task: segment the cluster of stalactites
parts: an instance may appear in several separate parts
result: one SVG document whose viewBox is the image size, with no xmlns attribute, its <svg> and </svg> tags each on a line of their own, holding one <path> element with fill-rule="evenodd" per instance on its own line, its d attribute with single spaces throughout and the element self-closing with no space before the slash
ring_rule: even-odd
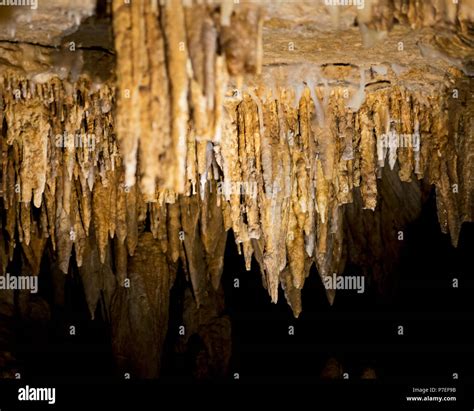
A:
<svg viewBox="0 0 474 411">
<path fill-rule="evenodd" d="M 247 72 L 258 72 L 261 62 L 261 35 L 262 19 L 257 7 L 236 5 L 230 0 L 208 1 L 179 0 L 131 2 L 116 0 L 113 4 L 113 25 L 117 62 L 116 69 L 118 84 L 116 129 L 126 172 L 125 182 L 128 187 L 134 185 L 138 158 L 141 164 L 141 191 L 150 198 L 154 195 L 156 184 L 171 189 L 177 193 L 184 193 L 188 179 L 194 184 L 194 158 L 187 159 L 188 146 L 195 145 L 200 154 L 197 158 L 197 168 L 201 174 L 208 168 L 209 157 L 205 155 L 210 143 L 220 141 L 224 97 L 228 74 L 239 76 Z"/>
<path fill-rule="evenodd" d="M 348 109 L 348 99 L 343 89 L 318 87 L 312 91 L 306 87 L 295 108 L 294 91 L 282 90 L 277 98 L 266 98 L 265 88 L 259 94 L 251 92 L 240 102 L 228 108 L 226 138 L 222 143 L 217 161 L 222 167 L 225 181 L 251 182 L 247 186 L 254 189 L 243 195 L 229 195 L 223 209 L 226 218 L 243 250 L 248 268 L 253 254 L 262 268 L 265 283 L 273 301 L 277 300 L 280 282 L 296 315 L 301 308 L 300 291 L 313 261 L 322 277 L 342 272 L 344 239 L 342 205 L 353 202 L 354 189 L 360 190 L 364 208 L 374 210 L 378 201 L 377 178 L 382 176 L 382 167 L 398 168 L 399 180 L 407 182 L 425 177 L 437 187 L 438 209 L 443 232 L 450 232 L 453 243 L 457 244 L 461 223 L 473 219 L 472 188 L 468 160 L 472 154 L 472 136 L 462 127 L 470 125 L 469 113 L 460 111 L 448 113 L 447 101 L 440 95 L 428 96 L 399 87 L 383 88 L 369 93 L 357 112 Z M 333 299 L 334 293 L 328 292 L 329 300 Z M 462 145 L 467 152 L 457 151 Z"/>
<path fill-rule="evenodd" d="M 450 27 L 467 36 L 472 32 L 472 22 L 474 22 L 474 4 L 473 0 L 461 0 L 457 1 L 449 0 L 434 0 L 428 1 L 406 0 L 365 0 L 358 3 L 364 6 L 357 9 L 357 21 L 360 28 L 364 44 L 369 47 L 373 45 L 378 41 L 384 38 L 387 33 L 392 30 L 395 24 L 408 25 L 415 29 L 426 27 Z M 336 6 L 332 12 L 337 14 L 339 11 Z"/>
<path fill-rule="evenodd" d="M 106 261 L 109 243 L 113 239 L 116 273 L 121 283 L 128 274 L 127 257 L 134 255 L 140 235 L 147 225 L 171 264 L 181 258 L 187 267 L 197 302 L 201 297 L 203 284 L 210 280 L 218 288 L 223 261 L 226 233 L 231 227 L 249 269 L 252 256 L 259 262 L 265 284 L 273 301 L 277 301 L 279 284 L 283 286 L 288 300 L 297 315 L 301 309 L 300 291 L 313 262 L 322 277 L 342 272 L 344 239 L 342 206 L 353 201 L 354 190 L 359 190 L 364 208 L 374 210 L 378 202 L 377 181 L 383 167 L 397 168 L 401 181 L 424 178 L 436 186 L 440 225 L 456 245 L 462 222 L 473 220 L 471 159 L 473 154 L 472 131 L 472 104 L 468 93 L 462 92 L 457 100 L 448 92 L 430 95 L 396 86 L 373 90 L 365 96 L 357 112 L 353 110 L 344 89 L 337 87 L 306 87 L 301 91 L 280 88 L 276 96 L 263 87 L 245 92 L 241 98 L 228 97 L 224 104 L 221 140 L 206 142 L 205 151 L 197 143 L 186 145 L 186 164 L 188 190 L 184 196 L 163 187 L 150 195 L 139 190 L 148 163 L 139 163 L 136 177 L 140 184 L 130 187 L 126 185 L 122 156 L 114 136 L 114 119 L 112 112 L 114 90 L 105 85 L 92 93 L 87 82 L 78 82 L 76 92 L 70 94 L 57 79 L 41 85 L 18 79 L 3 79 L 2 108 L 2 161 L 0 175 L 2 204 L 5 224 L 2 228 L 0 259 L 3 272 L 11 259 L 18 239 L 31 272 L 38 272 L 42 255 L 49 239 L 55 251 L 60 269 L 67 273 L 73 248 L 77 266 L 82 267 L 92 235 L 101 264 Z M 203 258 L 192 252 L 197 243 L 208 257 Z M 468 82 L 459 85 L 459 90 L 469 90 L 472 85 Z M 70 139 L 71 135 L 82 136 L 82 140 Z"/>
<path fill-rule="evenodd" d="M 401 24 L 409 24 L 414 28 L 438 26 L 444 24 L 458 26 L 463 31 L 467 32 L 469 23 L 474 21 L 474 5 L 472 0 L 461 0 L 457 1 L 449 0 L 433 0 L 428 2 L 424 2 L 413 0 L 364 0 L 364 6 L 358 10 L 358 22 L 365 25 L 370 29 L 381 31 L 389 31 L 397 21 Z"/>
</svg>

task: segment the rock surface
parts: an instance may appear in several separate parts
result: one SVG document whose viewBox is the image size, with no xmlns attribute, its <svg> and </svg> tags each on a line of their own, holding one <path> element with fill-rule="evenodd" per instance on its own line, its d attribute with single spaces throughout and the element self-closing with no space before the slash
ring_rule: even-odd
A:
<svg viewBox="0 0 474 411">
<path fill-rule="evenodd" d="M 227 232 L 231 229 L 248 269 L 254 256 L 261 269 L 263 285 L 276 303 L 280 284 L 295 316 L 301 313 L 301 290 L 313 263 L 322 278 L 342 273 L 347 262 L 358 264 L 382 289 L 397 257 L 399 232 L 419 215 L 426 190 L 435 185 L 440 226 L 456 246 L 462 223 L 474 219 L 473 61 L 472 2 L 435 2 L 428 8 L 415 1 L 367 1 L 364 10 L 303 2 L 249 2 L 233 6 L 225 0 L 206 4 L 177 0 L 128 4 L 115 0 L 98 32 L 113 30 L 113 48 L 103 39 L 94 44 L 91 36 L 72 50 L 69 40 L 81 34 L 80 21 L 94 13 L 96 5 L 89 1 L 77 7 L 60 0 L 38 8 L 27 24 L 18 12 L 1 16 L 8 22 L 0 31 L 0 162 L 0 270 L 5 273 L 20 247 L 22 271 L 38 275 L 45 250 L 51 250 L 62 273 L 79 270 L 91 316 L 103 297 L 111 319 L 115 352 L 121 366 L 147 378 L 159 374 L 161 352 L 167 332 L 169 295 L 180 263 L 189 282 L 183 310 L 183 321 L 188 333 L 179 344 L 185 346 L 191 334 L 198 335 L 205 347 L 198 359 L 210 370 L 225 370 L 230 356 L 230 320 L 225 316 L 221 281 Z M 328 299 L 332 303 L 336 291 L 328 290 Z M 7 27 L 15 25 L 14 42 Z"/>
</svg>

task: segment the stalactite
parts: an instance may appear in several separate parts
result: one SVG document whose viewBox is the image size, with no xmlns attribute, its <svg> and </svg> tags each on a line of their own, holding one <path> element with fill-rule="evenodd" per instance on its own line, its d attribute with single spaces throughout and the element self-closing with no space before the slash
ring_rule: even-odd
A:
<svg viewBox="0 0 474 411">
<path fill-rule="evenodd" d="M 115 47 L 117 51 L 118 96 L 117 101 L 117 130 L 126 172 L 125 185 L 131 186 L 135 185 L 138 153 L 141 159 L 141 191 L 151 200 L 157 186 L 170 189 L 180 194 L 185 194 L 187 177 L 193 178 L 187 157 L 197 155 L 198 172 L 205 180 L 207 141 L 220 138 L 223 102 L 222 94 L 228 67 L 232 75 L 241 75 L 248 71 L 255 72 L 259 64 L 258 47 L 251 46 L 252 42 L 257 45 L 262 18 L 257 7 L 243 6 L 231 16 L 232 30 L 228 29 L 229 11 L 226 0 L 221 3 L 172 0 L 129 4 L 116 0 L 113 4 L 113 16 Z M 223 64 L 222 57 L 218 53 L 218 43 L 222 46 L 227 65 Z M 212 15 L 221 10 L 223 24 Z M 187 152 L 194 143 L 198 147 L 197 154 Z M 191 122 L 193 131 L 188 130 Z M 243 66 L 235 67 L 237 63 Z"/>
<path fill-rule="evenodd" d="M 187 182 L 189 198 L 177 199 L 174 192 L 161 189 L 151 196 L 140 185 L 127 186 L 120 153 L 115 152 L 115 141 L 110 137 L 114 123 L 109 117 L 111 113 L 92 108 L 112 104 L 113 90 L 104 85 L 96 94 L 87 92 L 88 82 L 79 83 L 84 109 L 73 109 L 67 97 L 62 105 L 55 104 L 67 91 L 56 80 L 37 86 L 38 94 L 12 97 L 12 90 L 25 88 L 20 79 L 9 78 L 2 96 L 6 122 L 6 137 L 2 139 L 2 190 L 3 206 L 7 212 L 4 262 L 10 259 L 15 242 L 16 228 L 30 263 L 36 272 L 45 239 L 49 237 L 58 254 L 60 270 L 68 273 L 69 259 L 74 246 L 78 267 L 83 266 L 91 229 L 97 242 L 101 265 L 105 262 L 110 239 L 116 238 L 118 277 L 122 283 L 128 272 L 126 254 L 134 255 L 140 231 L 148 210 L 153 237 L 161 239 L 162 251 L 174 262 L 184 256 L 198 302 L 202 291 L 203 271 L 212 277 L 213 287 L 217 289 L 222 268 L 222 256 L 227 230 L 233 228 L 237 243 L 242 244 L 247 267 L 253 254 L 260 252 L 266 287 L 275 302 L 279 284 L 285 282 L 287 297 L 298 313 L 297 290 L 301 290 L 309 270 L 308 263 L 314 261 L 321 275 L 326 276 L 339 269 L 343 241 L 341 206 L 352 201 L 352 191 L 359 185 L 364 207 L 374 211 L 378 198 L 376 178 L 382 168 L 397 165 L 400 179 L 407 182 L 425 176 L 437 187 L 440 224 L 443 230 L 450 233 L 455 245 L 462 221 L 472 220 L 472 202 L 468 180 L 460 179 L 459 172 L 469 175 L 468 161 L 469 149 L 461 153 L 450 132 L 465 133 L 467 112 L 460 110 L 454 120 L 444 115 L 431 119 L 428 109 L 460 104 L 469 97 L 467 92 L 456 104 L 437 95 L 428 99 L 404 88 L 380 89 L 368 94 L 359 111 L 353 115 L 336 87 L 324 102 L 325 89 L 318 87 L 312 92 L 308 87 L 302 94 L 297 108 L 292 108 L 293 91 L 281 88 L 275 100 L 264 100 L 264 88 L 244 94 L 242 99 L 231 96 L 225 99 L 223 131 L 225 138 L 219 141 L 201 140 L 190 146 L 195 165 L 189 177 L 206 176 L 198 183 Z M 75 143 L 62 147 L 57 137 L 82 131 L 95 135 L 95 150 Z M 388 147 L 387 135 L 414 135 L 419 130 L 420 147 Z M 25 134 L 22 129 L 35 120 L 41 130 L 37 137 Z M 199 238 L 208 258 L 193 256 L 194 245 Z M 41 208 L 40 221 L 31 220 L 31 207 Z M 325 120 L 322 128 L 314 98 L 319 101 Z M 35 140 L 26 148 L 22 138 Z M 40 117 L 31 110 L 42 106 Z M 257 252 L 253 239 L 259 242 L 261 249 Z M 58 97 L 49 100 L 52 91 Z M 61 110 L 60 121 L 54 116 Z M 446 157 L 439 157 L 440 152 L 448 153 Z M 25 184 L 28 175 L 35 175 Z M 469 138 L 461 140 L 468 146 Z"/>
<path fill-rule="evenodd" d="M 144 378 L 150 378 L 157 375 L 161 362 L 161 354 L 168 327 L 169 292 L 173 284 L 176 273 L 176 266 L 170 262 L 165 254 L 161 251 L 159 243 L 155 241 L 151 233 L 142 233 L 138 239 L 135 255 L 129 261 L 129 287 L 119 287 L 113 298 L 111 305 L 112 339 L 113 349 L 119 361 L 119 369 Z"/>
<path fill-rule="evenodd" d="M 168 321 L 169 292 L 180 264 L 186 276 L 185 322 L 190 329 L 182 343 L 186 345 L 194 332 L 204 341 L 208 363 L 228 362 L 228 351 L 218 352 L 219 344 L 230 345 L 230 321 L 223 315 L 221 278 L 228 231 L 232 229 L 238 250 L 248 270 L 255 258 L 271 300 L 277 303 L 280 285 L 295 317 L 302 312 L 301 290 L 313 264 L 322 278 L 342 273 L 347 260 L 357 264 L 380 285 L 398 253 L 395 230 L 414 220 L 421 209 L 421 185 L 435 185 L 440 226 L 456 246 L 463 221 L 474 221 L 472 80 L 465 76 L 466 61 L 454 64 L 427 87 L 400 79 L 395 72 L 366 66 L 288 65 L 281 76 L 271 65 L 264 67 L 261 76 L 249 78 L 244 75 L 260 71 L 259 38 L 262 15 L 255 7 L 234 7 L 234 14 L 227 0 L 220 4 L 177 0 L 127 3 L 113 0 L 113 16 L 117 85 L 111 77 L 98 84 L 87 71 L 75 79 L 35 62 L 33 74 L 1 63 L 0 84 L 0 156 L 0 269 L 4 274 L 17 246 L 22 248 L 23 269 L 37 275 L 45 250 L 51 250 L 58 272 L 79 271 L 92 318 L 103 295 L 114 329 L 114 349 L 128 368 L 132 362 L 146 377 L 157 374 Z M 470 18 L 464 6 L 450 7 L 439 1 L 431 9 L 412 1 L 406 9 L 397 2 L 368 1 L 377 16 L 363 15 L 359 23 L 371 30 L 391 30 L 394 16 L 416 26 L 421 7 L 433 24 L 441 20 L 464 27 Z M 9 45 L 9 50 L 4 53 L 33 53 L 30 45 Z M 149 364 L 140 354 L 152 345 L 156 348 Z M 51 52 L 37 46 L 41 60 L 51 58 Z M 445 42 L 456 50 L 464 48 L 456 45 L 462 33 L 455 32 L 458 39 Z M 140 342 L 134 347 L 127 324 Z M 327 290 L 328 301 L 334 302 L 335 290 Z M 434 46 L 443 43 L 442 38 L 432 38 Z M 453 99 L 453 87 L 461 93 Z"/>
<path fill-rule="evenodd" d="M 454 2 L 450 0 L 435 0 L 430 3 L 421 2 L 414 0 L 366 0 L 364 7 L 357 11 L 359 23 L 368 29 L 377 32 L 388 32 L 394 27 L 395 21 L 410 25 L 414 28 L 427 27 L 442 24 L 448 24 L 456 26 L 464 31 L 472 20 L 472 2 L 469 0 Z"/>
</svg>

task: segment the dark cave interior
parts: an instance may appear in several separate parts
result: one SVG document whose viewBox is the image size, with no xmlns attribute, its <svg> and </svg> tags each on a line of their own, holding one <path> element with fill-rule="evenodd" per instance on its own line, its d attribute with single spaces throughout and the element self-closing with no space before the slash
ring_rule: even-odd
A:
<svg viewBox="0 0 474 411">
<path fill-rule="evenodd" d="M 232 324 L 232 357 L 224 380 L 232 380 L 236 373 L 256 382 L 260 380 L 292 382 L 317 380 L 322 378 L 362 378 L 364 372 L 391 381 L 421 377 L 425 379 L 450 378 L 453 373 L 467 373 L 474 365 L 471 327 L 473 315 L 471 297 L 474 282 L 469 276 L 471 254 L 474 242 L 474 223 L 464 223 L 457 249 L 452 246 L 448 236 L 441 233 L 436 214 L 435 193 L 431 189 L 419 218 L 408 226 L 395 272 L 390 276 L 394 282 L 385 295 L 376 291 L 374 284 L 367 284 L 368 290 L 362 295 L 346 290 L 339 290 L 331 307 L 328 302 L 322 282 L 313 265 L 303 291 L 303 311 L 297 320 L 281 294 L 277 304 L 272 304 L 262 285 L 258 264 L 253 260 L 251 272 L 246 272 L 243 257 L 239 256 L 231 232 L 227 241 L 222 281 L 225 297 L 225 313 L 230 316 Z M 65 381 L 111 379 L 123 378 L 114 365 L 106 310 L 99 303 L 94 321 L 90 318 L 80 278 L 71 263 L 70 275 L 64 276 L 64 302 L 57 304 L 50 272 L 50 258 L 45 252 L 41 267 L 39 297 L 36 314 L 34 307 L 10 328 L 15 334 L 15 351 L 21 373 L 31 379 L 59 378 Z M 184 290 L 188 286 L 181 268 L 171 292 L 169 328 L 164 350 L 161 381 L 194 380 L 196 357 L 204 348 L 198 336 L 191 337 L 186 350 L 178 352 L 175 347 L 177 333 L 171 332 L 180 326 Z M 349 263 L 344 273 L 358 273 L 361 269 Z M 464 284 L 459 288 L 451 287 L 454 277 Z M 404 335 L 400 336 L 395 332 L 399 324 L 404 326 Z M 78 332 L 71 336 L 68 331 L 72 323 Z M 223 377 L 210 372 L 207 379 Z M 287 333 L 290 326 L 294 326 L 294 336 Z M 233 286 L 236 277 L 240 281 L 238 289 Z M 43 315 L 48 310 L 51 314 L 50 320 Z"/>
</svg>

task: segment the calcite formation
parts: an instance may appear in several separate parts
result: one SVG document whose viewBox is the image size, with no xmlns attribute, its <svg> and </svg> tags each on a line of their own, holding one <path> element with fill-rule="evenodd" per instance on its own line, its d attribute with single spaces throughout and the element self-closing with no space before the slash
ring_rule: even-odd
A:
<svg viewBox="0 0 474 411">
<path fill-rule="evenodd" d="M 92 318 L 101 301 L 112 324 L 114 350 L 121 368 L 146 377 L 157 376 L 168 324 L 170 291 L 180 264 L 190 285 L 185 297 L 183 345 L 192 334 L 199 334 L 206 347 L 208 368 L 224 372 L 230 353 L 230 320 L 225 316 L 221 279 L 227 235 L 230 228 L 248 269 L 255 257 L 272 302 L 277 302 L 280 285 L 296 317 L 302 312 L 301 291 L 313 263 L 322 278 L 343 273 L 347 261 L 357 264 L 381 286 L 396 257 L 399 232 L 419 214 L 425 187 L 435 186 L 440 227 L 456 246 L 463 221 L 474 221 L 473 135 L 472 18 L 471 4 L 437 1 L 428 6 L 416 1 L 366 1 L 364 12 L 350 12 L 362 31 L 362 40 L 374 40 L 372 33 L 391 32 L 391 51 L 380 45 L 339 54 L 334 44 L 358 29 L 323 35 L 320 43 L 312 31 L 300 31 L 289 38 L 298 53 L 288 50 L 287 20 L 270 15 L 278 4 L 241 4 L 171 0 L 164 2 L 133 2 L 113 1 L 112 16 L 116 61 L 110 51 L 55 49 L 30 44 L 0 43 L 0 154 L 0 269 L 4 275 L 14 258 L 21 259 L 21 272 L 39 275 L 42 258 L 49 253 L 59 272 L 80 274 Z M 409 30 L 407 24 L 420 31 L 400 49 L 396 48 Z M 448 25 L 446 31 L 432 30 L 439 22 Z M 334 290 L 327 291 L 330 302 L 334 301 Z"/>
<path fill-rule="evenodd" d="M 214 142 L 220 142 L 221 136 L 223 103 L 228 73 L 235 75 L 258 71 L 259 62 L 259 29 L 262 17 L 256 7 L 248 7 L 231 16 L 233 2 L 226 0 L 219 2 L 195 2 L 168 1 L 162 6 L 152 2 L 134 2 L 128 4 L 118 0 L 113 2 L 113 20 L 117 61 L 118 96 L 117 103 L 117 134 L 120 141 L 126 172 L 125 181 L 127 185 L 135 184 L 136 165 L 138 156 L 142 164 L 141 189 L 144 194 L 153 196 L 157 180 L 159 185 L 180 194 L 185 194 L 187 182 L 196 183 L 196 173 L 203 175 L 208 164 L 207 147 Z"/>
</svg>

